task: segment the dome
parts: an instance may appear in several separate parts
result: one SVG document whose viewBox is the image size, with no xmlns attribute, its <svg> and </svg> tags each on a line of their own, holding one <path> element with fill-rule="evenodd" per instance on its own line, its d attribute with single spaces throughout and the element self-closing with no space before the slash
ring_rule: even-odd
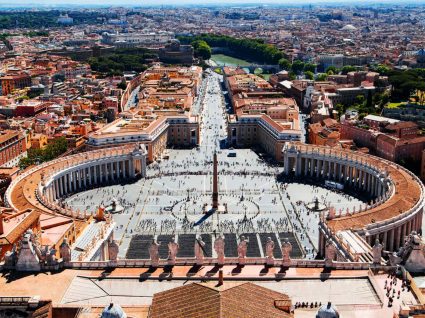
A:
<svg viewBox="0 0 425 318">
<path fill-rule="evenodd" d="M 127 316 L 122 309 L 120 305 L 111 303 L 110 305 L 105 307 L 103 311 L 102 310 L 101 318 L 126 318 Z"/>
<path fill-rule="evenodd" d="M 421 48 L 423 49 L 420 49 L 417 53 L 418 56 L 425 56 L 425 49 Z"/>
<path fill-rule="evenodd" d="M 329 301 L 328 304 L 320 307 L 316 315 L 316 318 L 339 318 L 340 316 L 338 312 L 334 306 L 333 307 Z"/>
<path fill-rule="evenodd" d="M 357 30 L 357 28 L 350 24 L 346 25 L 340 30 L 345 31 L 353 31 Z"/>
</svg>

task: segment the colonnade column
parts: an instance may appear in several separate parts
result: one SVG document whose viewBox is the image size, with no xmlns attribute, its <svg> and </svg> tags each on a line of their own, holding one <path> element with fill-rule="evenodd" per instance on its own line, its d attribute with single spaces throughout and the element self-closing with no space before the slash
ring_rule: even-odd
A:
<svg viewBox="0 0 425 318">
<path fill-rule="evenodd" d="M 393 251 L 394 249 L 394 229 L 392 229 L 388 232 L 390 232 L 389 237 L 389 244 L 388 249 L 389 251 Z"/>
</svg>

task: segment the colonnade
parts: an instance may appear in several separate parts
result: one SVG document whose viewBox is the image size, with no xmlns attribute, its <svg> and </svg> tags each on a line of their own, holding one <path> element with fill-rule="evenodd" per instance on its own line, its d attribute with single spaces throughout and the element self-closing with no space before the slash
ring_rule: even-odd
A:
<svg viewBox="0 0 425 318">
<path fill-rule="evenodd" d="M 385 228 L 381 228 L 379 233 L 373 234 L 366 232 L 365 239 L 369 245 L 373 246 L 377 238 L 385 249 L 391 251 L 398 250 L 404 243 L 405 237 L 409 235 L 413 231 L 418 232 L 422 227 L 422 221 L 423 213 L 417 213 L 409 217 L 398 225 L 394 224 L 386 229 Z"/>
<path fill-rule="evenodd" d="M 136 149 L 131 152 L 102 157 L 86 161 L 78 162 L 71 166 L 52 174 L 50 178 L 43 185 L 41 189 L 45 200 L 52 202 L 64 196 L 82 191 L 86 189 L 106 184 L 113 184 L 125 180 L 129 180 L 133 179 L 137 176 L 146 177 L 146 160 L 147 153 L 145 147 L 141 150 Z"/>
<path fill-rule="evenodd" d="M 288 148 L 283 151 L 284 172 L 287 175 L 293 174 L 298 177 L 302 176 L 319 179 L 331 180 L 344 185 L 348 187 L 367 192 L 373 198 L 380 198 L 387 197 L 387 191 L 390 190 L 390 184 L 386 174 L 362 162 L 354 161 L 350 158 L 336 155 L 331 155 L 321 152 L 301 152 Z"/>
<path fill-rule="evenodd" d="M 319 232 L 319 249 L 323 254 L 326 237 L 332 236 L 338 242 L 338 238 L 333 226 L 338 223 L 337 230 L 353 231 L 365 240 L 372 247 L 377 238 L 386 250 L 393 251 L 404 245 L 405 238 L 413 231 L 420 231 L 422 226 L 422 219 L 424 203 L 424 187 L 422 183 L 414 174 L 400 166 L 377 157 L 341 150 L 331 150 L 326 147 L 289 144 L 285 146 L 282 151 L 285 174 L 333 181 L 355 190 L 367 192 L 373 200 L 365 209 L 357 212 L 362 215 L 358 219 L 355 215 L 344 216 L 341 220 L 335 217 L 322 220 L 322 228 Z"/>
</svg>

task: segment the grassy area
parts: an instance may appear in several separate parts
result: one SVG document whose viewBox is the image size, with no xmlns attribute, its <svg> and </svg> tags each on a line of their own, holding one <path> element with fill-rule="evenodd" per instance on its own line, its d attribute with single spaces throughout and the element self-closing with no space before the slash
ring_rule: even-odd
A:
<svg viewBox="0 0 425 318">
<path fill-rule="evenodd" d="M 397 102 L 395 103 L 390 103 L 385 107 L 390 108 L 397 108 L 401 106 L 405 106 L 407 104 L 404 102 Z"/>
</svg>

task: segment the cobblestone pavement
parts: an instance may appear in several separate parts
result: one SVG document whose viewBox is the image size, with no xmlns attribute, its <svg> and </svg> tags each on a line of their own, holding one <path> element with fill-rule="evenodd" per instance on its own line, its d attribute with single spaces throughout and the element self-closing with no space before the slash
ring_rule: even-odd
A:
<svg viewBox="0 0 425 318">
<path fill-rule="evenodd" d="M 263 156 L 250 149 L 221 149 L 227 134 L 225 107 L 220 76 L 215 74 L 206 76 L 193 110 L 201 114 L 201 142 L 198 148 L 191 149 L 168 149 L 169 159 L 150 164 L 147 169 L 147 178 L 128 185 L 116 185 L 82 192 L 69 197 L 66 201 L 69 206 L 94 212 L 100 204 L 109 205 L 112 199 L 116 198 L 124 208 L 122 213 L 114 214 L 114 219 L 117 224 L 115 234 L 121 245 L 120 250 L 121 257 L 125 256 L 132 236 L 136 234 L 172 234 L 184 232 L 189 233 L 232 232 L 237 234 L 249 232 L 295 232 L 300 245 L 305 249 L 306 258 L 313 258 L 318 239 L 317 225 L 319 218 L 318 213 L 309 213 L 303 204 L 312 201 L 317 196 L 321 202 L 335 206 L 336 210 L 357 207 L 362 201 L 347 195 L 316 186 L 298 183 L 282 183 L 277 181 L 277 176 L 284 170 L 280 167 L 272 165 L 263 160 Z M 212 157 L 215 150 L 218 154 L 219 176 L 219 203 L 227 205 L 227 214 L 216 213 L 207 218 L 203 213 L 206 205 L 211 203 L 212 191 Z M 235 153 L 237 157 L 229 157 L 230 152 Z"/>
</svg>

